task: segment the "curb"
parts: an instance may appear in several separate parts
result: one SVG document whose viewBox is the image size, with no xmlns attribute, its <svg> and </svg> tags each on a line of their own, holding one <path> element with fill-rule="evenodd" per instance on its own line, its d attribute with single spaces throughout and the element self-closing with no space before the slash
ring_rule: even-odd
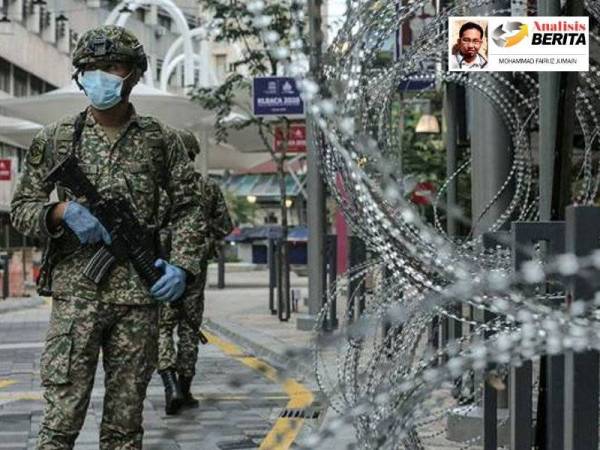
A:
<svg viewBox="0 0 600 450">
<path fill-rule="evenodd" d="M 228 326 L 208 318 L 204 318 L 203 323 L 207 328 L 220 334 L 238 344 L 250 350 L 254 355 L 265 359 L 269 362 L 281 369 L 287 370 L 289 362 L 288 358 L 273 350 L 245 336 L 241 332 L 232 331 L 235 329 L 234 324 Z"/>
<path fill-rule="evenodd" d="M 35 295 L 36 296 L 28 297 L 11 298 L 4 300 L 0 300 L 0 314 L 3 314 L 22 310 L 34 308 L 40 306 L 44 304 L 44 301 L 41 296 Z"/>
<path fill-rule="evenodd" d="M 203 323 L 207 328 L 229 339 L 235 343 L 250 350 L 257 357 L 262 358 L 280 370 L 294 375 L 295 378 L 305 380 L 307 373 L 306 371 L 307 363 L 302 360 L 303 353 L 302 349 L 293 349 L 284 343 L 273 337 L 268 337 L 269 344 L 258 342 L 267 339 L 267 337 L 251 330 L 246 329 L 242 332 L 235 330 L 241 330 L 240 326 L 234 323 L 229 323 L 221 320 L 217 322 L 208 318 L 204 318 Z M 256 335 L 255 339 L 248 335 Z"/>
<path fill-rule="evenodd" d="M 268 337 L 252 330 L 244 329 L 238 324 L 222 320 L 216 321 L 207 318 L 203 319 L 203 325 L 212 332 L 221 336 L 250 351 L 252 355 L 267 362 L 281 372 L 286 377 L 290 377 L 305 384 L 308 374 L 312 373 L 312 359 L 310 364 L 301 350 L 290 349 L 289 346 L 274 337 Z M 315 396 L 312 406 L 321 408 L 321 415 L 316 421 L 305 420 L 302 429 L 295 441 L 297 444 L 305 442 L 311 435 L 320 429 L 331 413 L 328 402 L 323 396 L 321 392 L 316 390 L 313 381 L 307 384 Z M 329 447 L 333 450 L 345 450 L 349 448 L 345 446 Z M 267 339 L 270 345 L 259 342 Z M 253 334 L 257 339 L 252 339 Z"/>
</svg>

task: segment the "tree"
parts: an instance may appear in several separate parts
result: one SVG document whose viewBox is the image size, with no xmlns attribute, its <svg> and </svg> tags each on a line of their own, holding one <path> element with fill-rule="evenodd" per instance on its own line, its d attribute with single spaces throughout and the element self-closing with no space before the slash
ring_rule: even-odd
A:
<svg viewBox="0 0 600 450">
<path fill-rule="evenodd" d="M 256 205 L 247 201 L 247 199 L 242 197 L 238 197 L 234 195 L 229 191 L 225 189 L 224 194 L 225 201 L 232 220 L 235 226 L 240 226 L 241 224 L 250 223 L 254 224 L 254 219 L 256 212 Z"/>
<path fill-rule="evenodd" d="M 277 165 L 279 182 L 282 235 L 278 256 L 280 270 L 278 272 L 278 285 L 281 289 L 280 308 L 286 308 L 289 303 L 289 272 L 287 239 L 288 231 L 286 197 L 285 167 L 289 121 L 285 116 L 278 119 L 284 136 L 279 149 L 273 149 L 274 125 L 249 113 L 245 119 L 234 121 L 229 120 L 233 111 L 249 111 L 249 107 L 245 107 L 239 99 L 250 98 L 251 77 L 277 75 L 286 55 L 275 55 L 268 50 L 270 44 L 280 41 L 286 47 L 292 24 L 292 4 L 284 0 L 263 5 L 262 19 L 254 17 L 247 7 L 247 2 L 236 0 L 204 0 L 203 5 L 205 11 L 212 14 L 214 21 L 219 27 L 215 37 L 215 41 L 241 44 L 243 48 L 243 58 L 232 64 L 233 71 L 222 84 L 214 88 L 196 88 L 192 95 L 192 99 L 198 102 L 205 108 L 216 112 L 215 133 L 218 142 L 227 141 L 228 129 L 242 129 L 255 126 L 266 148 Z"/>
</svg>

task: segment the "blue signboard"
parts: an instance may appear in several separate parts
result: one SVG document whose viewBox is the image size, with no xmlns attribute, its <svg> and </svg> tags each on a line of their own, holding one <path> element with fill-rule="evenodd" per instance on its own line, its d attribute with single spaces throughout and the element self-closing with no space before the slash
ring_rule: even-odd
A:
<svg viewBox="0 0 600 450">
<path fill-rule="evenodd" d="M 400 92 L 415 91 L 434 90 L 436 82 L 435 72 L 426 72 L 422 74 L 411 75 L 403 79 L 399 84 L 398 88 Z"/>
<path fill-rule="evenodd" d="M 253 112 L 255 116 L 300 116 L 304 115 L 304 104 L 296 85 L 295 79 L 288 77 L 257 77 L 253 79 Z"/>
</svg>

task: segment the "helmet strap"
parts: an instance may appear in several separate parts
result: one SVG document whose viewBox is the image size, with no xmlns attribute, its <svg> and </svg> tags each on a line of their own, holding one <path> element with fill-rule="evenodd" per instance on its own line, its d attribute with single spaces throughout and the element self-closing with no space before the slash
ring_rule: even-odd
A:
<svg viewBox="0 0 600 450">
<path fill-rule="evenodd" d="M 76 68 L 78 69 L 73 73 L 71 78 L 73 79 L 79 88 L 79 89 L 85 93 L 85 89 L 83 87 L 80 83 L 78 79 L 82 71 L 80 68 Z"/>
</svg>

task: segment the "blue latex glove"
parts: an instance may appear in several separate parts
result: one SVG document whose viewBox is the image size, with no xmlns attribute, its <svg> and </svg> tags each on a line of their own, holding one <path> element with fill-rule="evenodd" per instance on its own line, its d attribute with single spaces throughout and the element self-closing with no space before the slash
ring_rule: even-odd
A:
<svg viewBox="0 0 600 450">
<path fill-rule="evenodd" d="M 69 201 L 63 215 L 63 221 L 76 235 L 82 244 L 91 244 L 103 241 L 107 244 L 111 244 L 112 240 L 110 235 L 103 225 L 99 221 L 87 208 L 75 202 Z"/>
<path fill-rule="evenodd" d="M 184 293 L 186 286 L 186 272 L 178 267 L 172 265 L 161 259 L 157 259 L 154 264 L 157 268 L 164 270 L 163 276 L 153 285 L 150 292 L 154 298 L 160 301 L 169 303 L 175 301 Z"/>
</svg>

